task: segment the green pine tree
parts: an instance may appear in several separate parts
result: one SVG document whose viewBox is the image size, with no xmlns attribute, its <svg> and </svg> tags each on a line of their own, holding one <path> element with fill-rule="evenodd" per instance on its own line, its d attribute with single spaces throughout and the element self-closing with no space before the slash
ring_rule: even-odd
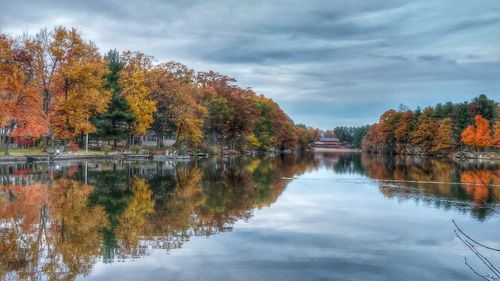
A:
<svg viewBox="0 0 500 281">
<path fill-rule="evenodd" d="M 105 76 L 107 80 L 105 86 L 108 89 L 112 90 L 113 94 L 111 101 L 108 108 L 108 111 L 96 117 L 93 121 L 96 128 L 96 136 L 101 139 L 111 141 L 113 141 L 113 145 L 115 148 L 117 142 L 125 139 L 130 135 L 131 129 L 131 125 L 134 120 L 134 116 L 130 111 L 129 107 L 125 99 L 121 95 L 121 87 L 119 84 L 120 72 L 123 67 L 123 63 L 118 52 L 115 50 L 110 50 L 105 58 L 107 60 L 109 73 Z"/>
</svg>

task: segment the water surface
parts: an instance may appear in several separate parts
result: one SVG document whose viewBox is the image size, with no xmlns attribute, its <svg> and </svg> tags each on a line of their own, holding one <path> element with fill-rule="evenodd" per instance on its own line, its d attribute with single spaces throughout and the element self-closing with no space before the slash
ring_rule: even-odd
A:
<svg viewBox="0 0 500 281">
<path fill-rule="evenodd" d="M 471 242 L 469 237 L 490 247 L 500 248 L 500 220 L 498 199 L 500 195 L 500 169 L 496 163 L 457 163 L 437 159 L 383 156 L 344 153 L 340 154 L 320 154 L 297 157 L 207 159 L 185 162 L 64 162 L 52 167 L 42 164 L 0 164 L 0 280 L 316 280 L 482 280 L 478 274 L 495 277 L 495 266 L 500 266 L 500 253 Z"/>
</svg>

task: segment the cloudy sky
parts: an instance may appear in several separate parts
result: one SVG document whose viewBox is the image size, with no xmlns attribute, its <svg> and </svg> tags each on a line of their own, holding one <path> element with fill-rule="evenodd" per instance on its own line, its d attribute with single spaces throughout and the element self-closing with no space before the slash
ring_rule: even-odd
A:
<svg viewBox="0 0 500 281">
<path fill-rule="evenodd" d="M 139 50 L 154 56 L 159 61 L 177 60 L 197 70 L 213 70 L 235 77 L 241 86 L 247 86 L 277 101 L 295 121 L 323 128 L 329 128 L 339 125 L 358 125 L 375 122 L 384 110 L 403 103 L 413 108 L 450 100 L 457 102 L 468 100 L 481 93 L 500 100 L 500 0 L 405 1 L 297 0 L 208 1 L 198 0 L 171 1 L 151 0 L 118 0 L 58 1 L 1 0 L 0 5 L 0 32 L 16 35 L 26 32 L 34 33 L 43 27 L 52 28 L 59 25 L 79 28 L 85 37 L 95 42 L 103 52 L 113 48 L 120 50 Z"/>
</svg>

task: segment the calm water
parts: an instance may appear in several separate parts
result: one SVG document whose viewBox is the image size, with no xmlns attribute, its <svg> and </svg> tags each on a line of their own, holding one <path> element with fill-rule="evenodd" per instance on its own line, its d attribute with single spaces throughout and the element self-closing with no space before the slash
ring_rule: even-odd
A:
<svg viewBox="0 0 500 281">
<path fill-rule="evenodd" d="M 500 252 L 481 247 L 470 239 L 500 249 L 500 166 L 491 163 L 461 164 L 432 159 L 387 157 L 357 154 L 317 154 L 304 157 L 209 159 L 183 163 L 135 162 L 85 162 L 63 163 L 49 167 L 43 164 L 20 164 L 0 165 L 0 280 L 302 280 L 482 280 L 476 273 L 495 277 L 496 266 L 500 269 Z"/>
</svg>

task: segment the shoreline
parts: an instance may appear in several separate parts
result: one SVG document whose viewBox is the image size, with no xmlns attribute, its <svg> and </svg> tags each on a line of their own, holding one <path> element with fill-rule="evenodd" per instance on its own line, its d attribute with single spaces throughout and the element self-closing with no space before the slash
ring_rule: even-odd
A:
<svg viewBox="0 0 500 281">
<path fill-rule="evenodd" d="M 363 152 L 361 149 L 351 148 L 320 148 L 316 147 L 315 149 L 313 146 L 312 151 L 315 152 L 354 152 L 358 153 Z"/>
<path fill-rule="evenodd" d="M 43 155 L 26 155 L 22 156 L 0 156 L 0 163 L 24 162 L 48 162 L 61 161 L 82 160 L 105 160 L 120 159 L 124 157 L 121 155 L 61 155 L 57 156 Z"/>
<path fill-rule="evenodd" d="M 141 154 L 134 154 L 124 153 L 114 154 L 112 153 L 107 155 L 91 154 L 71 154 L 52 156 L 54 155 L 32 155 L 0 156 L 0 163 L 15 163 L 44 162 L 49 163 L 57 161 L 88 160 L 145 160 L 149 159 L 158 161 L 158 157 Z M 342 148 L 313 148 L 309 150 L 314 153 L 363 153 L 379 155 L 419 157 L 448 159 L 456 162 L 467 161 L 487 161 L 500 162 L 500 153 L 474 152 L 466 152 L 460 151 L 447 155 L 406 154 L 395 154 L 365 151 L 360 149 Z M 186 159 L 182 157 L 172 157 L 171 160 Z M 197 158 L 192 156 L 188 159 Z"/>
</svg>

